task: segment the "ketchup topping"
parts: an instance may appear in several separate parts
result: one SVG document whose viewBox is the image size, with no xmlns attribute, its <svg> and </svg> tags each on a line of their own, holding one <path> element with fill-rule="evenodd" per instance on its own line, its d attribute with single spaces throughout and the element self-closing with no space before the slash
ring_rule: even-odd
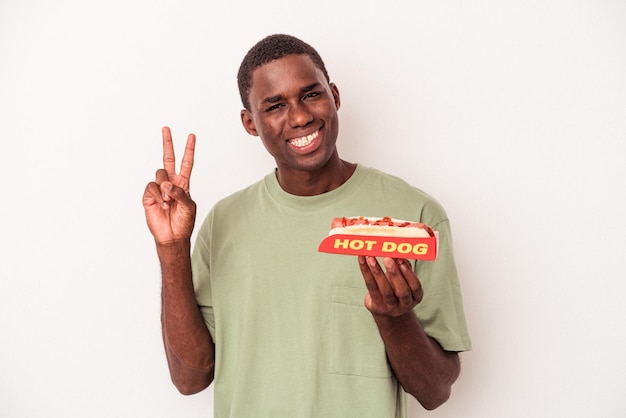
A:
<svg viewBox="0 0 626 418">
<path fill-rule="evenodd" d="M 421 223 L 405 221 L 399 222 L 395 222 L 389 217 L 384 217 L 379 219 L 371 220 L 361 216 L 362 217 L 348 218 L 344 217 L 340 218 L 334 218 L 332 226 L 333 228 L 338 227 L 343 227 L 357 225 L 391 226 L 396 227 L 413 227 L 424 228 L 425 224 Z"/>
</svg>

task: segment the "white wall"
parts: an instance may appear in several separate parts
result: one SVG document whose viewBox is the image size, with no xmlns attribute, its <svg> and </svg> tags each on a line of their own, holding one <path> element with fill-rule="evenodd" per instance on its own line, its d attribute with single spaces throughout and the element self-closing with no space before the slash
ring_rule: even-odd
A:
<svg viewBox="0 0 626 418">
<path fill-rule="evenodd" d="M 416 410 L 414 417 L 618 417 L 626 413 L 622 397 L 626 385 L 624 276 L 626 159 L 622 150 L 626 135 L 626 3 L 608 0 L 339 2 L 241 1 L 218 5 L 197 1 L 0 1 L 1 256 L 0 261 L 0 417 L 211 417 L 212 390 L 188 398 L 178 394 L 169 381 L 161 345 L 159 323 L 159 269 L 140 203 L 143 188 L 161 162 L 160 127 L 171 125 L 179 151 L 188 132 L 196 132 L 199 140 L 191 190 L 203 215 L 216 200 L 266 174 L 274 166 L 257 139 L 246 135 L 238 122 L 239 100 L 234 77 L 241 58 L 252 44 L 267 34 L 287 31 L 317 46 L 342 94 L 340 149 L 345 158 L 398 174 L 439 198 L 452 218 L 458 261 L 475 350 L 463 356 L 463 373 L 448 404 L 429 414 Z"/>
</svg>

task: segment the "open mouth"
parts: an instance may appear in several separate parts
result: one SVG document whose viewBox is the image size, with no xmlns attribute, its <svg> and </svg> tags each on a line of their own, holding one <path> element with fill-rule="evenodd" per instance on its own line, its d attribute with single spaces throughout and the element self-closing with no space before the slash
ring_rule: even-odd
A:
<svg viewBox="0 0 626 418">
<path fill-rule="evenodd" d="M 319 130 L 313 133 L 306 136 L 295 138 L 289 140 L 288 143 L 294 146 L 299 148 L 304 147 L 310 144 L 317 138 L 319 134 Z"/>
</svg>

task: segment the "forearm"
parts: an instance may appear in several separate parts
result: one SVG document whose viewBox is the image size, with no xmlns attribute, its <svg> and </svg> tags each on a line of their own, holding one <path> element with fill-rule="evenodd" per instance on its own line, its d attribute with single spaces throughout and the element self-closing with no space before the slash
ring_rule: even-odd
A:
<svg viewBox="0 0 626 418">
<path fill-rule="evenodd" d="M 161 318 L 164 344 L 172 380 L 181 393 L 188 394 L 199 392 L 208 386 L 213 378 L 214 356 L 214 345 L 196 302 L 193 286 L 191 270 L 190 249 L 190 241 L 156 245 L 161 264 L 162 276 L 162 313 Z"/>
<path fill-rule="evenodd" d="M 426 334 L 415 315 L 411 312 L 404 315 L 396 317 L 376 315 L 374 317 L 385 345 L 388 358 L 396 377 L 405 390 L 412 395 L 427 409 L 434 409 L 441 405 L 449 398 L 452 385 L 459 375 L 460 371 L 460 365 L 457 353 L 444 351 L 440 345 Z"/>
</svg>

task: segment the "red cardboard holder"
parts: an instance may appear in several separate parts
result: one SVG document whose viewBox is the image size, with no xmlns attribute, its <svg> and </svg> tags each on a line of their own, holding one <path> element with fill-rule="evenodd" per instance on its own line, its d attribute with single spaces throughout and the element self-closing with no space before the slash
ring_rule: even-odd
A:
<svg viewBox="0 0 626 418">
<path fill-rule="evenodd" d="M 328 253 L 350 255 L 358 255 L 434 261 L 437 257 L 438 235 L 435 230 L 435 236 L 426 238 L 413 238 L 399 237 L 335 234 L 327 236 L 319 245 L 318 251 Z"/>
</svg>

